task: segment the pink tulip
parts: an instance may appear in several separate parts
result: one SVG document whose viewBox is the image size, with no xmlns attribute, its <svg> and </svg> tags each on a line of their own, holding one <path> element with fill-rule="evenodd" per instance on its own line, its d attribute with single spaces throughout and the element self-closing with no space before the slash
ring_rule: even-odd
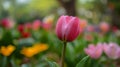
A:
<svg viewBox="0 0 120 67">
<path fill-rule="evenodd" d="M 72 41 L 79 35 L 80 31 L 80 19 L 76 17 L 70 16 L 61 16 L 58 20 L 56 26 L 56 33 L 59 39 L 63 41 L 71 42 Z"/>
<path fill-rule="evenodd" d="M 32 29 L 34 30 L 38 30 L 39 29 L 41 25 L 41 21 L 39 20 L 35 20 L 32 25 Z"/>
<path fill-rule="evenodd" d="M 109 24 L 105 22 L 101 22 L 99 26 L 101 31 L 104 32 L 108 32 L 109 30 Z"/>
<path fill-rule="evenodd" d="M 24 26 L 26 30 L 30 30 L 32 26 L 32 24 L 31 23 L 28 23 L 24 24 Z"/>
<path fill-rule="evenodd" d="M 120 47 L 115 43 L 109 43 L 108 46 L 105 42 L 104 45 L 104 51 L 107 56 L 112 59 L 118 59 L 120 56 Z"/>
<path fill-rule="evenodd" d="M 95 46 L 94 44 L 90 44 L 87 49 L 86 47 L 85 49 L 85 53 L 91 57 L 91 58 L 96 59 L 100 58 L 100 57 L 102 54 L 103 48 L 101 44 L 100 43 Z"/>
<path fill-rule="evenodd" d="M 47 30 L 51 29 L 52 25 L 52 23 L 43 23 L 42 26 L 45 30 Z"/>
<path fill-rule="evenodd" d="M 14 21 L 13 20 L 8 18 L 4 18 L 3 20 L 2 18 L 1 25 L 7 29 L 10 29 L 14 27 Z"/>
<path fill-rule="evenodd" d="M 42 29 L 49 30 L 53 27 L 52 26 L 54 19 L 54 15 L 49 15 L 51 16 L 46 16 L 43 20 L 42 26 L 44 28 Z"/>
</svg>

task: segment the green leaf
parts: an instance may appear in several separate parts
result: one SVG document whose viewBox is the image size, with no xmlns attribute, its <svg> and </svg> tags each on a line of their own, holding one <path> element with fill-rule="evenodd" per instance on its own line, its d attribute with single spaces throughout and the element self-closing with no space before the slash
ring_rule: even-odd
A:
<svg viewBox="0 0 120 67">
<path fill-rule="evenodd" d="M 56 62 L 48 61 L 49 66 L 52 67 L 59 67 L 59 66 Z"/>
<path fill-rule="evenodd" d="M 84 57 L 81 61 L 80 60 L 76 66 L 77 67 L 84 67 L 85 64 L 89 57 L 90 56 L 88 56 Z"/>
</svg>

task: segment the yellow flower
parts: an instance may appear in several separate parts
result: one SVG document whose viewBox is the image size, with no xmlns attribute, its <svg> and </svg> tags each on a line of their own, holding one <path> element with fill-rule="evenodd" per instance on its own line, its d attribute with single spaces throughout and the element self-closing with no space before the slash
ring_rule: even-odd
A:
<svg viewBox="0 0 120 67">
<path fill-rule="evenodd" d="M 31 47 L 25 47 L 21 50 L 21 54 L 25 55 L 27 57 L 31 57 L 39 53 L 40 52 L 44 51 L 48 49 L 48 46 L 45 44 L 35 44 Z"/>
<path fill-rule="evenodd" d="M 35 55 L 35 50 L 31 47 L 25 47 L 21 50 L 21 54 L 25 55 L 27 57 L 33 57 L 31 56 Z"/>
<path fill-rule="evenodd" d="M 9 46 L 4 47 L 6 46 L 1 46 L 1 47 L 0 51 L 2 55 L 7 56 L 11 55 L 11 53 L 15 50 L 15 46 L 11 45 L 7 45 Z"/>
<path fill-rule="evenodd" d="M 48 49 L 48 45 L 46 44 L 42 44 L 36 43 L 36 45 L 35 43 L 33 47 L 36 49 L 37 52 L 41 52 L 47 50 Z"/>
</svg>

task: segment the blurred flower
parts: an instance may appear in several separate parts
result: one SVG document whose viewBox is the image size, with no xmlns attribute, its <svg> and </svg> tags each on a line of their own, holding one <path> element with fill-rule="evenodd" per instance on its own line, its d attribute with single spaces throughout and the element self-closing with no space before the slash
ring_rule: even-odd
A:
<svg viewBox="0 0 120 67">
<path fill-rule="evenodd" d="M 24 30 L 24 25 L 20 24 L 22 25 L 18 25 L 18 30 L 21 34 Z"/>
<path fill-rule="evenodd" d="M 28 32 L 22 32 L 21 34 L 23 38 L 27 38 L 31 36 L 32 35 Z"/>
<path fill-rule="evenodd" d="M 47 30 L 51 29 L 52 25 L 52 23 L 43 23 L 42 25 L 43 29 Z"/>
<path fill-rule="evenodd" d="M 83 20 L 85 19 L 81 20 L 80 21 L 80 26 L 83 30 L 87 25 L 87 20 Z"/>
<path fill-rule="evenodd" d="M 21 52 L 21 54 L 25 55 L 27 57 L 33 57 L 31 56 L 35 55 L 35 49 L 31 48 L 33 47 L 27 47 L 29 48 L 24 47 Z"/>
<path fill-rule="evenodd" d="M 30 30 L 32 26 L 32 24 L 30 23 L 26 23 L 24 26 L 26 30 Z"/>
<path fill-rule="evenodd" d="M 76 17 L 70 16 L 61 16 L 58 20 L 56 26 L 56 33 L 59 39 L 63 41 L 71 42 L 72 41 L 79 35 L 80 31 L 80 19 Z"/>
<path fill-rule="evenodd" d="M 112 30 L 114 32 L 118 31 L 118 29 L 115 25 L 114 27 L 113 25 Z"/>
<path fill-rule="evenodd" d="M 89 32 L 93 32 L 94 30 L 94 26 L 90 25 L 89 24 L 86 28 L 87 31 Z"/>
<path fill-rule="evenodd" d="M 31 47 L 25 47 L 21 50 L 21 54 L 25 55 L 27 57 L 31 57 L 39 53 L 40 52 L 42 52 L 48 49 L 48 45 L 46 44 L 41 44 L 37 43 L 39 44 L 35 44 Z"/>
<path fill-rule="evenodd" d="M 1 46 L 1 47 L 0 51 L 2 55 L 7 56 L 11 55 L 11 53 L 15 50 L 15 46 L 9 45 L 7 47 L 5 46 Z"/>
<path fill-rule="evenodd" d="M 2 18 L 1 24 L 2 26 L 8 29 L 10 29 L 14 27 L 14 21 L 12 19 L 8 18 L 4 18 L 3 20 Z"/>
<path fill-rule="evenodd" d="M 100 58 L 100 57 L 102 54 L 103 48 L 101 44 L 99 42 L 96 46 L 93 44 L 91 44 L 88 46 L 89 47 L 84 49 L 86 54 L 88 54 L 91 58 L 96 59 Z"/>
<path fill-rule="evenodd" d="M 118 59 L 120 56 L 120 47 L 115 43 L 110 43 L 108 44 L 104 43 L 104 51 L 107 56 L 112 59 Z"/>
<path fill-rule="evenodd" d="M 32 25 L 32 29 L 34 30 L 38 30 L 39 29 L 41 25 L 41 21 L 39 20 L 35 20 Z"/>
<path fill-rule="evenodd" d="M 99 26 L 100 30 L 105 33 L 109 31 L 109 24 L 105 22 L 101 22 Z"/>
<path fill-rule="evenodd" d="M 81 20 L 80 21 L 80 34 L 83 32 L 87 25 L 87 20 L 83 20 L 85 19 Z"/>
<path fill-rule="evenodd" d="M 51 29 L 53 21 L 54 21 L 54 15 L 52 15 L 45 17 L 43 20 L 43 22 L 42 27 L 46 30 L 47 30 Z"/>
<path fill-rule="evenodd" d="M 85 40 L 89 41 L 93 41 L 93 37 L 92 34 L 86 34 L 85 36 Z"/>
<path fill-rule="evenodd" d="M 47 44 L 43 44 L 37 43 L 35 44 L 34 44 L 33 48 L 36 48 L 36 51 L 40 52 L 44 51 L 48 49 L 48 45 Z"/>
</svg>

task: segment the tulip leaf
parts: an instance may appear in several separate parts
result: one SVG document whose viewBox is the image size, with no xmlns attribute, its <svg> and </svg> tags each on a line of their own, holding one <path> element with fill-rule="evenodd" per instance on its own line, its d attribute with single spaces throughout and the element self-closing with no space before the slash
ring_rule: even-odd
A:
<svg viewBox="0 0 120 67">
<path fill-rule="evenodd" d="M 52 67 L 59 67 L 59 66 L 56 62 L 48 61 L 49 66 Z"/>
<path fill-rule="evenodd" d="M 76 66 L 77 67 L 84 67 L 85 64 L 89 57 L 90 56 L 87 56 L 85 57 L 81 60 L 80 60 Z"/>
</svg>

